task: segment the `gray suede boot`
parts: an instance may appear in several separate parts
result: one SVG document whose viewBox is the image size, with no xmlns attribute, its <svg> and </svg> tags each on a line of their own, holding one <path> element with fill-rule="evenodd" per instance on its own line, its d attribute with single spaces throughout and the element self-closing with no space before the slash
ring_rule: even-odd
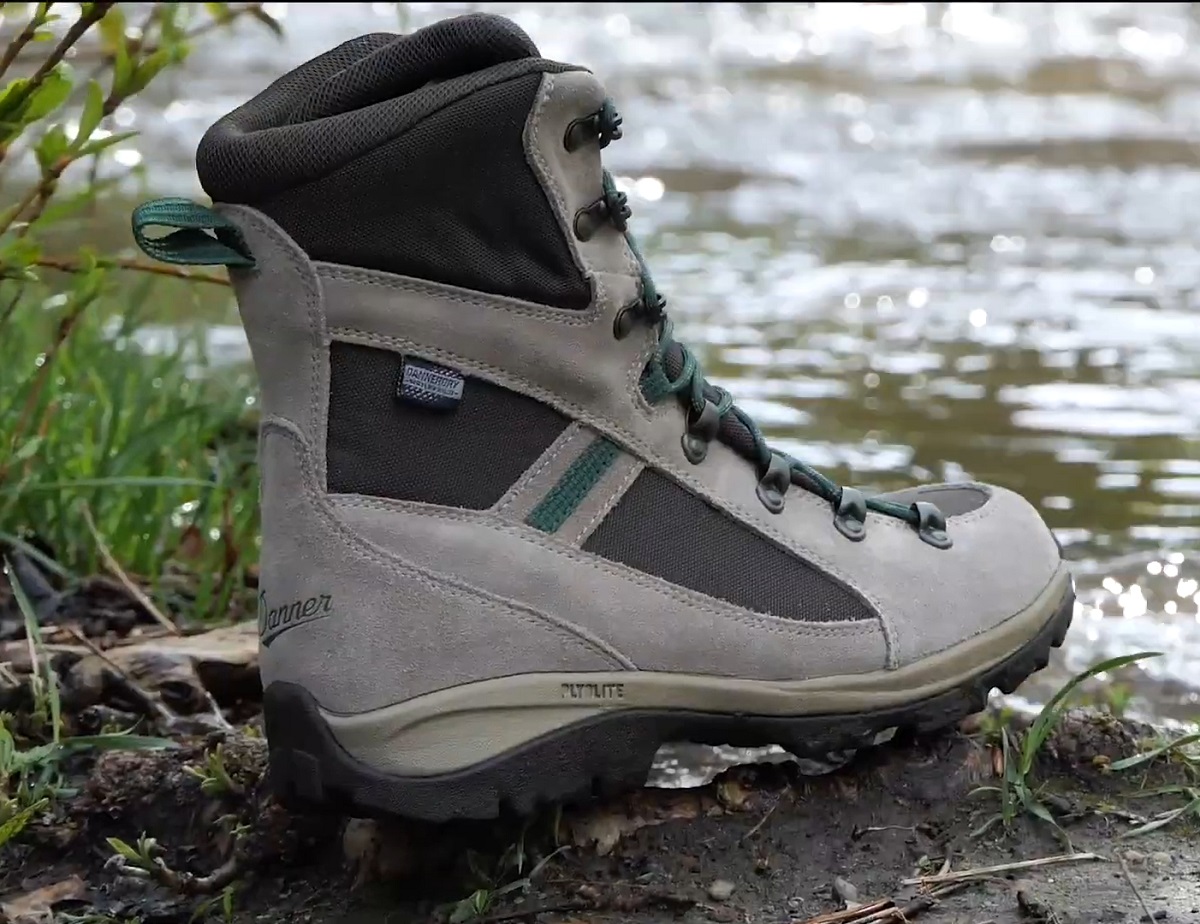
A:
<svg viewBox="0 0 1200 924">
<path fill-rule="evenodd" d="M 134 222 L 186 229 L 143 245 L 161 259 L 228 264 L 260 379 L 263 548 L 259 613 L 266 724 L 275 786 L 298 802 L 427 819 L 482 818 L 643 781 L 660 744 L 677 741 L 780 746 L 802 755 L 862 745 L 891 728 L 935 729 L 980 709 L 990 688 L 1013 689 L 1062 641 L 1072 615 L 1073 583 L 1053 536 L 1030 503 L 1003 488 L 958 483 L 869 498 L 772 449 L 727 393 L 706 383 L 691 351 L 673 339 L 663 300 L 625 227 L 631 212 L 601 165 L 601 150 L 620 136 L 620 121 L 599 80 L 583 68 L 546 61 L 516 25 L 492 15 L 467 15 L 406 36 L 365 35 L 299 67 L 209 129 L 198 151 L 198 173 L 216 211 L 175 201 L 147 205 Z"/>
</svg>

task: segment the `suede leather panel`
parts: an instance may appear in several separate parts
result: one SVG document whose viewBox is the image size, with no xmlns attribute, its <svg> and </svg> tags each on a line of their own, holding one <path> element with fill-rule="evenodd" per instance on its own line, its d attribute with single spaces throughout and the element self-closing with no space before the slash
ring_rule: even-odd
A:
<svg viewBox="0 0 1200 924">
<path fill-rule="evenodd" d="M 329 616 L 297 625 L 277 636 L 259 652 L 264 686 L 277 679 L 303 684 L 323 708 L 338 713 L 355 713 L 385 707 L 418 695 L 492 677 L 551 671 L 605 671 L 629 669 L 632 663 L 604 641 L 573 622 L 472 586 L 470 571 L 452 573 L 417 566 L 397 551 L 417 548 L 410 540 L 393 541 L 382 547 L 350 528 L 332 512 L 329 500 L 313 481 L 314 450 L 292 424 L 267 418 L 262 427 L 263 529 L 270 542 L 262 561 L 260 585 L 268 606 L 327 595 L 333 612 Z"/>
<path fill-rule="evenodd" d="M 878 622 L 807 623 L 754 613 L 672 585 L 629 568 L 571 548 L 531 528 L 507 523 L 491 514 L 390 502 L 352 495 L 333 495 L 330 499 L 347 530 L 381 548 L 404 548 L 406 556 L 419 565 L 466 576 L 483 591 L 565 616 L 588 633 L 602 639 L 643 670 L 672 671 L 767 680 L 792 680 L 879 670 L 887 663 L 886 643 Z"/>
</svg>

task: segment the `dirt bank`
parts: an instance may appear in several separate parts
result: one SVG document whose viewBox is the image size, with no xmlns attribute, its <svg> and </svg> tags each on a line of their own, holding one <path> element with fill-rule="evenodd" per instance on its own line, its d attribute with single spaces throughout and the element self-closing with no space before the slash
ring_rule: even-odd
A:
<svg viewBox="0 0 1200 924">
<path fill-rule="evenodd" d="M 802 777 L 788 764 L 740 768 L 697 790 L 648 789 L 593 806 L 547 814 L 532 821 L 436 828 L 291 814 L 270 797 L 264 776 L 266 749 L 252 710 L 252 632 L 237 627 L 206 638 L 153 640 L 94 653 L 81 644 L 60 668 L 65 698 L 116 714 L 139 709 L 165 725 L 176 746 L 166 750 L 80 754 L 63 765 L 71 791 L 57 793 L 18 836 L 0 849 L 0 907 L 12 922 L 140 920 L 146 924 L 200 920 L 397 924 L 451 917 L 457 920 L 573 922 L 877 922 L 919 919 L 934 922 L 1115 922 L 1154 919 L 1200 923 L 1200 838 L 1197 813 L 1135 838 L 1118 838 L 1161 812 L 1187 805 L 1187 794 L 1145 795 L 1168 784 L 1197 786 L 1192 769 L 1168 758 L 1122 774 L 1106 770 L 1112 762 L 1144 751 L 1154 731 L 1106 716 L 1071 715 L 1042 749 L 1032 777 L 1062 831 L 1021 811 L 1008 832 L 998 823 L 980 837 L 971 834 L 1000 809 L 1000 795 L 973 789 L 1001 784 L 1004 759 L 995 742 L 995 721 L 975 721 L 956 732 L 922 740 L 892 741 L 826 777 Z M 133 846 L 143 834 L 157 840 L 149 879 L 136 879 L 112 859 L 111 837 Z M 965 871 L 1070 855 L 1069 860 L 954 879 Z M 0 655 L 19 674 L 19 662 L 10 644 Z"/>
</svg>

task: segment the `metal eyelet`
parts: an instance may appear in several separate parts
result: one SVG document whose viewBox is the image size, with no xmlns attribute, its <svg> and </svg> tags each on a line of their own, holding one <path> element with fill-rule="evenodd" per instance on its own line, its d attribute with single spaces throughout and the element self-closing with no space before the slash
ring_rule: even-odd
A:
<svg viewBox="0 0 1200 924">
<path fill-rule="evenodd" d="M 921 539 L 928 544 L 942 550 L 949 549 L 952 545 L 952 539 L 948 536 L 946 519 L 938 507 L 930 502 L 919 501 L 912 504 L 911 508 L 916 514 L 918 518 L 916 528 Z"/>
<path fill-rule="evenodd" d="M 613 334 L 616 340 L 623 340 L 632 330 L 636 324 L 639 305 L 638 301 L 622 308 L 614 318 L 613 327 Z"/>
<path fill-rule="evenodd" d="M 778 453 L 772 453 L 771 459 L 756 488 L 758 498 L 771 513 L 778 514 L 784 510 L 786 492 L 791 484 L 791 465 L 785 457 Z"/>
<path fill-rule="evenodd" d="M 566 152 L 574 152 L 599 135 L 599 115 L 594 113 L 587 116 L 575 119 L 568 126 L 564 135 L 563 144 Z"/>
<path fill-rule="evenodd" d="M 835 507 L 834 525 L 841 534 L 852 541 L 860 541 L 864 539 L 866 534 L 866 519 L 868 510 L 865 498 L 860 490 L 844 486 L 841 490 L 841 495 Z"/>
<path fill-rule="evenodd" d="M 586 242 L 590 240 L 609 218 L 609 207 L 605 198 L 601 197 L 588 205 L 580 208 L 575 215 L 573 225 L 576 238 L 582 242 Z"/>
<path fill-rule="evenodd" d="M 689 408 L 687 432 L 681 437 L 681 443 L 685 457 L 692 464 L 698 464 L 705 460 L 710 443 L 717 437 L 721 421 L 716 404 L 706 399 L 702 411 L 694 421 Z"/>
</svg>

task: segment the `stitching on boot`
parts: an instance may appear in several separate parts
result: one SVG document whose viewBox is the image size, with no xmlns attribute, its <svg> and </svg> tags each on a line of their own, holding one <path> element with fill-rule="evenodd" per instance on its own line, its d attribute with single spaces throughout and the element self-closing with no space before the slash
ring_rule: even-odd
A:
<svg viewBox="0 0 1200 924">
<path fill-rule="evenodd" d="M 629 472 L 619 482 L 616 487 L 604 500 L 595 514 L 586 522 L 582 528 L 571 540 L 571 544 L 577 547 L 581 545 L 604 517 L 608 514 L 645 468 L 644 463 L 634 457 L 627 456 L 632 462 Z"/>
<path fill-rule="evenodd" d="M 532 543 L 571 562 L 630 582 L 693 609 L 758 630 L 781 636 L 793 641 L 806 638 L 836 638 L 873 635 L 880 631 L 877 620 L 831 623 L 808 623 L 754 612 L 670 583 L 654 576 L 569 547 L 529 527 L 496 519 L 486 512 L 462 511 L 407 502 L 389 502 L 378 499 L 354 496 L 342 496 L 331 499 L 336 507 L 361 507 L 477 525 L 487 525 L 498 531 Z M 400 504 L 411 504 L 408 509 L 397 509 Z"/>
<path fill-rule="evenodd" d="M 580 312 L 529 303 L 501 296 L 476 297 L 467 291 L 369 270 L 359 270 L 326 263 L 316 263 L 318 277 L 427 297 L 434 300 L 505 312 L 514 316 L 573 327 L 584 327 L 601 322 L 608 323 L 607 316 L 615 313 L 615 308 L 597 302 L 586 311 Z M 640 388 L 641 372 L 654 352 L 655 344 L 653 331 L 646 329 L 642 335 L 642 348 L 632 361 L 628 369 L 626 389 L 633 399 L 633 407 L 646 419 L 653 420 L 659 410 L 647 402 Z M 330 330 L 333 336 L 349 331 L 392 339 L 390 335 L 373 335 L 352 327 L 341 326 Z M 414 341 L 405 341 L 415 350 L 421 349 Z M 580 408 L 580 417 L 586 413 Z"/>
<path fill-rule="evenodd" d="M 582 311 L 560 308 L 522 301 L 504 296 L 477 296 L 453 286 L 427 283 L 416 279 L 370 270 L 362 270 L 329 263 L 314 263 L 318 277 L 346 281 L 391 290 L 422 295 L 442 301 L 501 311 L 520 317 L 526 317 L 571 327 L 582 327 L 590 325 L 601 319 L 603 312 L 598 305 Z"/>
<path fill-rule="evenodd" d="M 571 517 L 616 461 L 622 452 L 618 446 L 606 438 L 594 435 L 592 440 L 538 503 L 525 519 L 526 524 L 547 533 L 555 533 Z"/>
<path fill-rule="evenodd" d="M 548 469 L 569 446 L 580 439 L 585 430 L 576 422 L 571 422 L 545 452 L 490 509 L 493 513 L 501 514 L 509 510 L 544 471 Z"/>
<path fill-rule="evenodd" d="M 577 263 L 588 278 L 593 281 L 595 292 L 594 306 L 605 316 L 614 316 L 623 306 L 611 303 L 610 293 L 605 279 L 606 273 L 597 271 L 586 257 L 583 248 L 573 232 L 571 212 L 556 182 L 550 165 L 541 151 L 541 123 L 548 105 L 562 87 L 553 74 L 546 74 L 543 80 L 533 108 L 526 122 L 526 152 L 540 183 L 550 199 L 564 237 Z M 627 377 L 627 389 L 632 398 L 633 407 L 647 419 L 653 419 L 654 409 L 646 400 L 639 387 L 641 372 L 653 353 L 654 343 L 648 329 L 643 336 L 644 341 L 643 349 L 631 364 Z M 627 243 L 623 238 L 614 238 L 613 244 L 618 248 L 627 277 L 636 277 L 638 273 L 637 263 Z"/>
<path fill-rule="evenodd" d="M 336 515 L 312 481 L 306 461 L 311 457 L 311 449 L 301 433 L 289 421 L 271 418 L 263 421 L 264 432 L 274 432 L 287 438 L 297 451 L 304 495 L 314 510 L 338 535 L 348 552 L 365 562 L 384 567 L 414 580 L 428 590 L 454 598 L 471 597 L 477 603 L 501 616 L 509 615 L 526 624 L 550 631 L 570 643 L 580 645 L 619 669 L 637 670 L 635 663 L 605 641 L 594 636 L 585 629 L 547 613 L 496 596 L 459 580 L 421 568 L 355 535 Z"/>
<path fill-rule="evenodd" d="M 330 335 L 325 315 L 317 266 L 305 256 L 301 260 L 296 254 L 304 254 L 283 230 L 250 207 L 235 205 L 217 205 L 218 211 L 231 214 L 234 219 L 250 225 L 256 233 L 267 239 L 271 248 L 282 255 L 298 279 L 302 280 L 302 288 L 305 295 L 305 311 L 309 324 L 309 336 L 317 341 L 310 344 L 307 362 L 309 370 L 310 425 L 322 434 L 327 426 L 328 380 L 322 381 L 321 358 L 328 350 Z M 313 452 L 317 477 L 322 485 L 327 483 L 326 461 L 323 440 L 317 439 L 316 445 L 321 447 Z M 260 275 L 261 269 L 240 271 Z"/>
</svg>

